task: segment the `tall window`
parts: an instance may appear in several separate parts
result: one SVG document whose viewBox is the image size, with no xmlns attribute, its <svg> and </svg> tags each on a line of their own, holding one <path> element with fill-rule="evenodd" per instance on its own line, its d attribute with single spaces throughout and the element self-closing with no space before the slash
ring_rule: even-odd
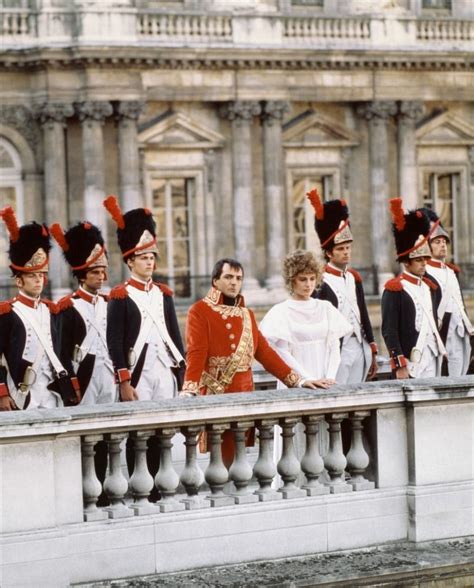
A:
<svg viewBox="0 0 474 588">
<path fill-rule="evenodd" d="M 423 202 L 426 207 L 434 210 L 438 215 L 443 226 L 450 236 L 452 254 L 455 255 L 456 241 L 455 210 L 455 203 L 459 196 L 460 188 L 460 173 L 441 173 L 425 172 L 423 176 Z"/>
<path fill-rule="evenodd" d="M 422 8 L 425 9 L 429 9 L 427 10 L 433 9 L 450 10 L 452 4 L 451 0 L 422 0 Z"/>
<path fill-rule="evenodd" d="M 20 158 L 16 150 L 10 142 L 0 137 L 0 209 L 11 205 L 16 212 L 19 222 L 23 222 L 23 188 L 21 163 Z M 4 224 L 0 222 L 0 270 L 4 275 L 8 273 L 6 269 L 9 263 L 8 256 L 9 238 Z"/>
<path fill-rule="evenodd" d="M 191 225 L 191 209 L 194 190 L 194 179 L 176 178 L 172 179 L 152 179 L 152 206 L 157 226 L 157 240 L 160 256 L 158 272 L 167 282 L 179 298 L 190 298 L 193 294 L 193 285 L 191 280 L 193 255 L 191 243 L 192 236 Z"/>
<path fill-rule="evenodd" d="M 313 249 L 317 248 L 317 240 L 314 227 L 314 210 L 309 201 L 306 195 L 311 189 L 316 188 L 323 200 L 328 200 L 332 198 L 333 184 L 333 177 L 330 175 L 322 176 L 309 176 L 293 179 L 292 191 L 293 245 L 294 249 Z"/>
</svg>

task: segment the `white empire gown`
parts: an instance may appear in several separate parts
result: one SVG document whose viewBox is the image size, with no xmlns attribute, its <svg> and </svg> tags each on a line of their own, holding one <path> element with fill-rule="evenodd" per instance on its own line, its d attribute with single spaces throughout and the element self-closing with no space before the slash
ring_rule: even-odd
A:
<svg viewBox="0 0 474 588">
<path fill-rule="evenodd" d="M 330 302 L 311 298 L 307 300 L 297 300 L 289 299 L 272 307 L 264 317 L 260 325 L 260 330 L 280 356 L 290 367 L 307 379 L 335 378 L 340 362 L 340 339 L 353 331 L 351 324 Z M 305 449 L 304 427 L 300 424 L 296 427 L 295 443 L 298 460 L 303 456 Z M 275 464 L 280 459 L 282 447 L 281 429 L 277 426 L 274 445 L 274 454 Z M 283 383 L 278 382 L 278 389 L 287 388 Z M 320 444 L 324 441 L 320 435 Z"/>
</svg>

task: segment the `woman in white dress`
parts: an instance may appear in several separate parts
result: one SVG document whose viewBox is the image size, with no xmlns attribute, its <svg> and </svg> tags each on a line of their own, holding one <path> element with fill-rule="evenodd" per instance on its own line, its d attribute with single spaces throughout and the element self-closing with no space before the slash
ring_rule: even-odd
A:
<svg viewBox="0 0 474 588">
<path fill-rule="evenodd" d="M 319 380 L 326 388 L 335 383 L 335 378 L 340 362 L 340 339 L 352 332 L 352 325 L 330 302 L 313 298 L 312 294 L 321 284 L 323 269 L 311 251 L 297 250 L 285 258 L 283 266 L 283 276 L 291 298 L 272 307 L 265 316 L 260 324 L 260 330 L 271 345 L 288 365 L 307 379 Z M 298 426 L 295 441 L 298 457 L 301 458 L 305 448 L 305 443 L 302 425 Z M 279 459 L 281 451 L 281 436 L 277 434 L 275 440 L 275 459 Z M 284 384 L 279 381 L 278 388 L 285 388 Z"/>
</svg>

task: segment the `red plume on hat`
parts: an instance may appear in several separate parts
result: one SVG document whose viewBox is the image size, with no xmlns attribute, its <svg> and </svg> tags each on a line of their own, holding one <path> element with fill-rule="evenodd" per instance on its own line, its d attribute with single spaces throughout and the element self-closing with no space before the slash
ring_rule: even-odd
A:
<svg viewBox="0 0 474 588">
<path fill-rule="evenodd" d="M 315 211 L 315 215 L 318 220 L 322 220 L 324 217 L 324 208 L 317 189 L 314 189 L 307 193 L 307 196 Z"/>
<path fill-rule="evenodd" d="M 65 237 L 64 231 L 59 223 L 55 223 L 50 226 L 50 233 L 64 252 L 69 251 L 69 245 Z"/>
<path fill-rule="evenodd" d="M 402 231 L 405 227 L 406 223 L 405 215 L 402 204 L 402 198 L 394 198 L 389 201 L 390 205 L 390 209 L 393 221 L 393 223 L 398 231 Z"/>
<path fill-rule="evenodd" d="M 125 229 L 125 223 L 124 218 L 117 199 L 115 196 L 109 195 L 103 202 L 104 206 L 111 216 L 117 225 L 118 229 Z"/>
<path fill-rule="evenodd" d="M 20 234 L 20 230 L 17 221 L 15 213 L 12 207 L 8 206 L 0 210 L 0 216 L 3 220 L 6 226 L 10 236 L 10 240 L 14 243 L 18 240 Z"/>
</svg>

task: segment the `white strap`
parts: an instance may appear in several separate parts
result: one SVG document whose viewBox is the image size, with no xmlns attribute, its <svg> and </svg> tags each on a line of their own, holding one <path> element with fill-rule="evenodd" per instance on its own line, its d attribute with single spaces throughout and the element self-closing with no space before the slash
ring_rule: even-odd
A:
<svg viewBox="0 0 474 588">
<path fill-rule="evenodd" d="M 441 288 L 442 295 L 440 303 L 438 307 L 438 317 L 441 322 L 445 314 L 449 299 L 453 296 L 451 282 L 450 278 L 448 274 L 448 269 L 446 268 L 444 272 L 445 276 L 445 284 L 440 284 Z"/>
<path fill-rule="evenodd" d="M 105 315 L 106 304 L 101 304 L 97 303 L 94 308 L 95 310 L 98 306 L 98 312 L 95 319 L 85 313 L 83 308 L 78 303 L 78 299 L 72 299 L 73 305 L 83 320 L 86 326 L 89 322 L 91 328 L 88 329 L 82 343 L 79 348 L 81 352 L 81 357 L 84 358 L 89 352 L 94 342 L 99 338 L 107 350 L 107 344 L 105 336 L 100 326 Z"/>
<path fill-rule="evenodd" d="M 25 324 L 29 324 L 37 337 L 41 346 L 48 357 L 56 374 L 58 375 L 66 371 L 53 349 L 52 345 L 43 332 L 41 326 L 38 322 L 35 317 L 26 315 L 16 302 L 13 305 L 13 309 Z"/>
</svg>

